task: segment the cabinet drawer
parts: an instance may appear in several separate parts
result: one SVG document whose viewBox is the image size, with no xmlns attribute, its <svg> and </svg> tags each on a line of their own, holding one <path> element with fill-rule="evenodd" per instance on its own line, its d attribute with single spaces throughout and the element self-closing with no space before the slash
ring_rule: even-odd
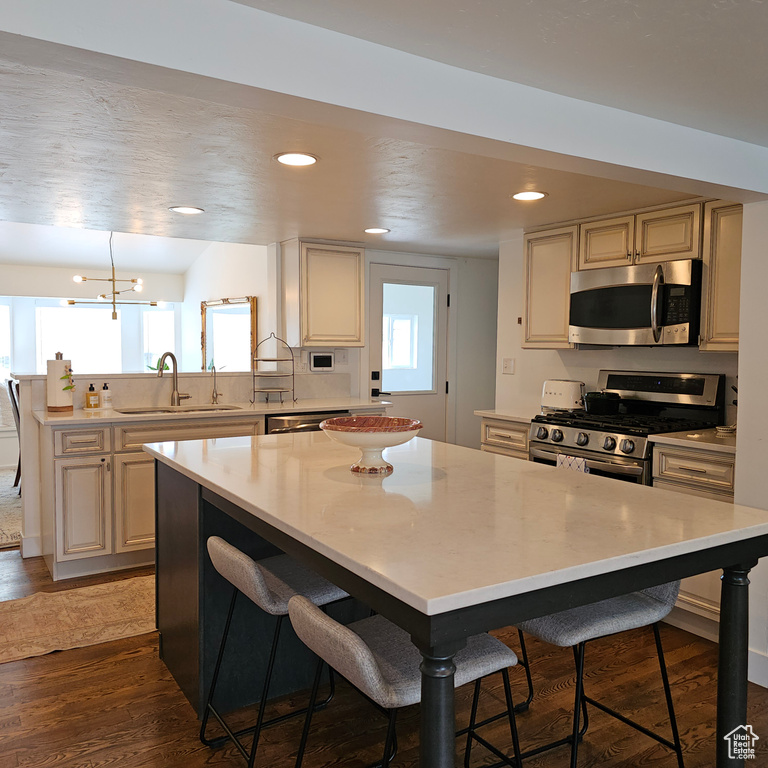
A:
<svg viewBox="0 0 768 768">
<path fill-rule="evenodd" d="M 654 449 L 653 468 L 653 477 L 683 483 L 694 488 L 733 493 L 734 483 L 735 457 L 730 454 L 724 454 L 666 447 Z"/>
<path fill-rule="evenodd" d="M 512 423 L 504 421 L 489 420 L 483 419 L 482 424 L 481 444 L 485 446 L 491 446 L 502 447 L 528 454 L 528 436 L 530 423 Z"/>
<path fill-rule="evenodd" d="M 139 451 L 144 443 L 225 437 L 246 436 L 262 433 L 261 420 L 256 421 L 241 419 L 225 421 L 196 421 L 192 423 L 144 423 L 115 427 L 115 452 Z"/>
<path fill-rule="evenodd" d="M 108 453 L 111 449 L 110 431 L 108 427 L 102 428 L 70 429 L 57 430 L 54 433 L 54 452 L 56 457 L 62 457 L 72 455 L 81 455 L 97 453 Z"/>
</svg>

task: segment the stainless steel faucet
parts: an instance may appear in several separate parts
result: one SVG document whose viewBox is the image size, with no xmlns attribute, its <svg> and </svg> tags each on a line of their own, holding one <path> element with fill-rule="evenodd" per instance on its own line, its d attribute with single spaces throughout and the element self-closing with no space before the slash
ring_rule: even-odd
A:
<svg viewBox="0 0 768 768">
<path fill-rule="evenodd" d="M 216 374 L 216 370 L 215 365 L 211 364 L 210 368 L 212 373 L 213 381 L 211 397 L 211 404 L 218 404 L 219 393 L 217 390 Z"/>
<path fill-rule="evenodd" d="M 178 392 L 178 366 L 176 358 L 172 352 L 168 351 L 161 356 L 158 363 L 157 372 L 158 377 L 163 377 L 163 371 L 166 361 L 166 359 L 170 357 L 172 364 L 172 383 L 171 406 L 179 406 L 182 399 L 189 399 L 191 395 Z"/>
</svg>

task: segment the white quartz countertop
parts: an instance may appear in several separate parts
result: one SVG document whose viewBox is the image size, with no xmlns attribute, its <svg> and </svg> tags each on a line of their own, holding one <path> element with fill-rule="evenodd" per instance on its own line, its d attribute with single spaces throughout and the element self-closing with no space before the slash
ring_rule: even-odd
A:
<svg viewBox="0 0 768 768">
<path fill-rule="evenodd" d="M 309 413 L 328 411 L 352 411 L 391 406 L 391 402 L 366 399 L 344 398 L 328 398 L 324 399 L 304 399 L 297 402 L 249 403 L 227 403 L 223 405 L 237 405 L 238 409 L 230 410 L 159 412 L 140 414 L 135 413 L 127 414 L 120 413 L 113 409 L 95 409 L 91 410 L 77 409 L 71 414 L 49 413 L 43 410 L 33 410 L 34 418 L 43 425 L 55 427 L 85 425 L 97 423 L 141 422 L 174 420 L 238 418 L 278 414 Z M 192 407 L 196 404 L 183 401 L 182 408 Z M 160 406 L 165 404 L 153 403 L 151 407 Z"/>
<path fill-rule="evenodd" d="M 768 512 L 701 498 L 695 504 L 681 504 L 678 493 L 506 458 L 467 448 L 419 438 L 384 452 L 395 468 L 391 477 L 360 477 L 348 471 L 360 451 L 331 441 L 323 432 L 161 443 L 143 446 L 152 456 L 427 615 L 431 615 L 589 576 L 768 533 Z"/>
<path fill-rule="evenodd" d="M 485 418 L 491 418 L 515 422 L 530 422 L 532 417 L 530 415 L 522 416 L 501 412 L 494 410 L 475 410 L 473 414 Z"/>
<path fill-rule="evenodd" d="M 649 441 L 655 444 L 694 448 L 716 452 L 731 454 L 736 454 L 736 433 L 721 437 L 717 436 L 715 428 L 701 430 L 685 431 L 654 435 L 649 436 Z"/>
</svg>

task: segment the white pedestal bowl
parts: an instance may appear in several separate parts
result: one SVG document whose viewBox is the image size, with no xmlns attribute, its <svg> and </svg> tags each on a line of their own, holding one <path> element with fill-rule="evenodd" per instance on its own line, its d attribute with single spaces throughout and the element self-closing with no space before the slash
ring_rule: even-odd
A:
<svg viewBox="0 0 768 768">
<path fill-rule="evenodd" d="M 360 460 L 349 468 L 352 472 L 370 475 L 390 475 L 393 471 L 393 466 L 383 458 L 382 451 L 386 448 L 402 444 L 416 436 L 423 426 L 420 421 L 401 417 L 375 416 L 358 416 L 356 417 L 339 417 L 327 419 L 320 423 L 320 428 L 332 439 L 341 443 L 359 448 L 362 454 Z"/>
</svg>

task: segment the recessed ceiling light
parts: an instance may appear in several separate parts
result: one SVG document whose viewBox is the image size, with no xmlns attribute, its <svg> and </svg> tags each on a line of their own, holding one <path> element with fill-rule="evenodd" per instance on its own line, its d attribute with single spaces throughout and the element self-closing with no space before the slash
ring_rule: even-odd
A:
<svg viewBox="0 0 768 768">
<path fill-rule="evenodd" d="M 204 209 L 198 207 L 188 206 L 171 206 L 169 210 L 180 214 L 189 215 L 196 215 L 204 213 Z"/>
<path fill-rule="evenodd" d="M 386 228 L 372 227 L 373 228 L 368 228 L 363 231 L 368 234 L 385 234 L 390 232 L 390 230 Z"/>
<path fill-rule="evenodd" d="M 286 153 L 280 153 L 274 156 L 274 159 L 283 164 L 291 166 L 307 166 L 315 164 L 318 159 L 317 157 L 306 153 L 288 152 Z"/>
<path fill-rule="evenodd" d="M 529 201 L 542 199 L 548 195 L 548 193 L 536 191 L 525 191 L 512 195 L 513 199 L 524 201 Z"/>
</svg>

